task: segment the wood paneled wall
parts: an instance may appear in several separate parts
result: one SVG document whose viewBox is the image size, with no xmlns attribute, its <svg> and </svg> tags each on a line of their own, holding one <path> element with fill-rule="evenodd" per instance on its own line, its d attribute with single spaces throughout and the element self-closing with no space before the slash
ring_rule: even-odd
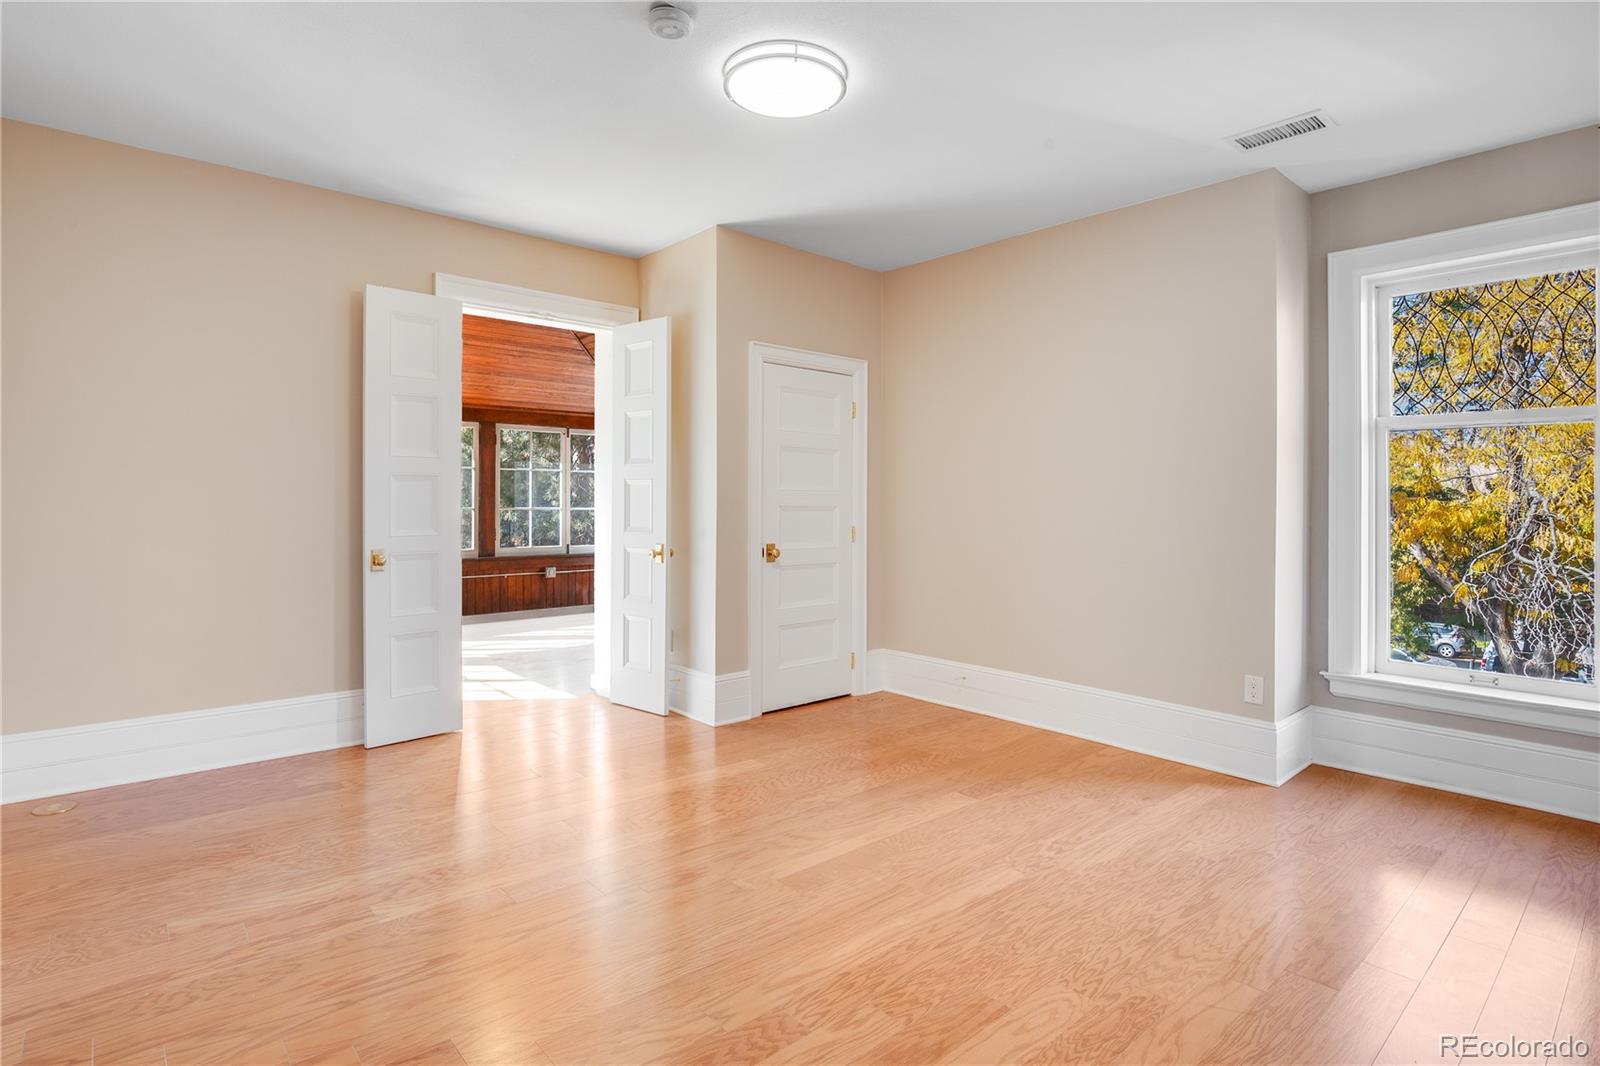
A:
<svg viewBox="0 0 1600 1066">
<path fill-rule="evenodd" d="M 463 559 L 463 616 L 589 605 L 594 602 L 592 555 L 519 555 Z M 554 577 L 546 576 L 547 567 L 558 571 Z"/>
<path fill-rule="evenodd" d="M 462 610 L 467 616 L 593 604 L 593 554 L 497 556 L 496 443 L 499 424 L 585 429 L 594 428 L 593 334 L 471 315 L 463 316 L 463 421 L 478 423 L 476 518 L 477 556 L 463 559 Z M 558 571 L 554 577 L 545 576 L 548 567 Z"/>
</svg>

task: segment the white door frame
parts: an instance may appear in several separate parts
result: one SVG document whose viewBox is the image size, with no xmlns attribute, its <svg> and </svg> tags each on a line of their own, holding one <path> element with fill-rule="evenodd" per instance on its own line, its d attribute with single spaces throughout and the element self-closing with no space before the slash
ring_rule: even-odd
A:
<svg viewBox="0 0 1600 1066">
<path fill-rule="evenodd" d="M 747 632 L 751 706 L 753 715 L 762 707 L 762 600 L 764 556 L 762 530 L 762 445 L 764 437 L 763 366 L 773 364 L 840 374 L 851 378 L 851 395 L 857 414 L 853 420 L 855 465 L 852 507 L 858 535 L 852 547 L 852 634 L 850 648 L 855 660 L 851 675 L 851 695 L 863 695 L 866 690 L 868 519 L 867 508 L 868 432 L 868 364 L 862 359 L 834 355 L 755 341 L 749 345 L 747 486 Z"/>
<path fill-rule="evenodd" d="M 604 398 L 609 397 L 609 378 L 612 368 L 610 329 L 639 321 L 639 309 L 449 274 L 434 273 L 434 294 L 460 301 L 464 306 L 546 323 L 578 327 L 595 333 L 596 408 L 595 413 L 596 460 L 596 500 L 608 499 L 615 424 Z M 609 599 L 610 568 L 607 563 L 611 520 L 608 509 L 597 509 L 596 518 L 594 590 L 595 596 L 595 668 L 590 680 L 591 688 L 602 697 L 609 697 L 610 615 L 599 607 Z"/>
</svg>

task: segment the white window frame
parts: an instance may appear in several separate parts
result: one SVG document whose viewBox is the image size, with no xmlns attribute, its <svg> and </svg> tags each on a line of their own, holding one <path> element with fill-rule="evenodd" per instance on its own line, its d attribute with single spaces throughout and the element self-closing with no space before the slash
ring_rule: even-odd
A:
<svg viewBox="0 0 1600 1066">
<path fill-rule="evenodd" d="M 500 423 L 496 427 L 495 498 L 496 556 L 589 554 L 596 551 L 595 544 L 573 546 L 570 538 L 571 434 L 576 433 L 594 437 L 597 431 L 590 429 L 575 429 L 527 424 Z M 505 431 L 525 431 L 556 434 L 560 436 L 559 497 L 559 544 L 510 547 L 499 542 L 500 478 L 503 468 L 500 458 L 498 435 Z M 595 512 L 598 520 L 598 508 Z"/>
<path fill-rule="evenodd" d="M 478 517 L 478 492 L 481 461 L 481 424 L 474 421 L 462 421 L 462 427 L 471 430 L 472 438 L 471 452 L 472 456 L 472 464 L 470 470 L 470 490 L 468 510 L 472 513 L 469 528 L 471 534 L 471 542 L 461 549 L 463 558 L 475 557 L 479 547 L 477 541 Z M 498 521 L 495 528 L 498 532 Z"/>
<path fill-rule="evenodd" d="M 1596 420 L 1596 407 L 1461 415 L 1395 416 L 1391 413 L 1391 332 L 1387 299 L 1401 289 L 1414 292 L 1593 264 L 1600 255 L 1600 202 L 1378 245 L 1329 255 L 1329 668 L 1324 674 L 1334 695 L 1589 735 L 1600 735 L 1600 704 L 1592 687 L 1464 671 L 1465 680 L 1451 680 L 1439 669 L 1390 662 L 1386 640 L 1390 581 L 1386 554 L 1389 534 L 1387 444 L 1390 431 L 1478 424 L 1505 425 Z"/>
</svg>

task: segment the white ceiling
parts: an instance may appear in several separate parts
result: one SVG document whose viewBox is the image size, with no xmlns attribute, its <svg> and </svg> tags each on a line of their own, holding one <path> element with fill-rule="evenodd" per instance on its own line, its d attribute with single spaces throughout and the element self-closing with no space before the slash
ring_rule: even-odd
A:
<svg viewBox="0 0 1600 1066">
<path fill-rule="evenodd" d="M 1600 121 L 1600 4 L 697 4 L 694 34 L 682 42 L 659 41 L 645 30 L 646 2 L 555 4 L 4 4 L 2 105 L 9 117 L 637 256 L 719 223 L 871 268 L 889 268 L 1271 166 L 1315 191 Z M 766 120 L 738 110 L 721 95 L 719 65 L 736 46 L 791 35 L 835 48 L 851 66 L 850 94 L 833 112 L 803 120 Z M 1230 133 L 1323 107 L 1340 127 L 1246 155 L 1223 141 Z"/>
</svg>

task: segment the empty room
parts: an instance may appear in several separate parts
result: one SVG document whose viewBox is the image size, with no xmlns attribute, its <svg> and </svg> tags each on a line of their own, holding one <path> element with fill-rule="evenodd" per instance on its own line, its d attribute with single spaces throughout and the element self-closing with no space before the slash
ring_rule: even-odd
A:
<svg viewBox="0 0 1600 1066">
<path fill-rule="evenodd" d="M 618 3 L 0 3 L 0 1064 L 797 1064 L 1600 1063 L 1600 694 L 1596 687 L 1596 271 L 1600 261 L 1600 3 Z"/>
</svg>

